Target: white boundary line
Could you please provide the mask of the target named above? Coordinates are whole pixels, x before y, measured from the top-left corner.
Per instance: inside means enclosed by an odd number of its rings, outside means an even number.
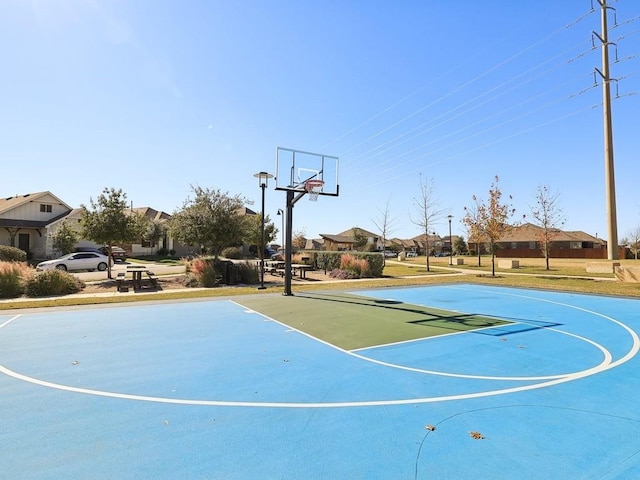
[[[430,397],[409,398],[405,399],[338,402],[259,402],[183,399],[136,395],[74,387],[41,380],[17,373],[0,364],[0,372],[10,377],[33,384],[65,391],[113,398],[179,405],[245,407],[262,408],[337,408],[383,406],[432,403],[447,401],[479,398],[526,391],[552,386],[584,378],[610,369],[625,363],[635,356],[640,349],[640,340],[637,334],[630,328],[621,322],[605,315],[579,307],[552,301],[548,302],[561,305],[595,315],[618,324],[629,333],[633,340],[633,344],[631,348],[625,355],[615,362],[604,362],[595,367],[538,383],[501,389],[469,393]],[[361,359],[371,361],[365,357],[359,356],[295,329],[299,333],[338,350]],[[229,302],[244,308],[246,313],[255,313],[265,318],[269,317],[249,309],[234,301]],[[0,329],[19,317],[17,315],[0,326]],[[287,328],[292,328],[274,319],[269,319]],[[515,295],[540,301],[547,300]],[[594,345],[599,345],[594,342],[587,340]]]

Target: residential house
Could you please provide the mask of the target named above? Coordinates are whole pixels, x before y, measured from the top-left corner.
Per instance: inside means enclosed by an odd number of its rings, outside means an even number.
[[[160,238],[147,240],[141,239],[140,243],[133,243],[121,246],[130,252],[130,255],[135,256],[153,255],[162,249],[168,252],[173,252],[177,256],[185,256],[192,253],[193,247],[181,244],[179,241],[170,236],[167,228],[171,215],[165,212],[156,210],[149,207],[137,207],[130,210],[143,216],[149,221],[159,225],[161,230]]]
[[[572,258],[601,259],[607,257],[606,241],[598,238],[581,231],[565,231],[554,229],[549,253],[551,258]],[[497,243],[496,257],[529,258],[543,257],[540,235],[545,231],[542,227],[529,223],[511,228]],[[468,242],[470,246],[478,243],[478,239],[470,238]],[[486,243],[486,239],[480,239],[479,243]]]
[[[9,197],[0,199],[0,245],[6,245],[23,249],[30,257],[39,258],[48,258],[52,253],[49,237],[51,227],[56,225],[58,221],[72,212],[72,208],[50,192],[47,191]]]
[[[412,252],[417,254],[420,249],[420,244],[414,239],[406,239],[394,238],[389,241],[393,250],[404,252]]]
[[[307,239],[306,242],[305,246],[305,250],[326,250],[325,246],[325,242],[323,238],[319,239]]]
[[[356,250],[354,246],[356,242],[354,238],[346,236],[329,234],[320,234],[322,240],[314,242],[323,244],[323,249],[329,251],[349,251]],[[307,244],[309,243],[307,240]]]
[[[82,217],[82,208],[72,208],[51,192],[46,191],[14,196],[0,199],[0,245],[14,246],[23,250],[28,253],[29,257],[41,259],[58,257],[60,253],[53,247],[53,236],[63,223],[79,231]],[[165,232],[159,241],[146,243],[142,241],[138,244],[122,245],[132,255],[154,254],[161,248],[175,251],[177,255],[185,255],[189,253],[189,247],[182,245]],[[139,212],[149,219],[163,223],[167,222],[170,217],[167,213],[158,211],[148,207],[132,209]],[[77,246],[98,246],[93,242],[86,239],[81,239]]]
[[[420,255],[426,255],[427,253],[430,255],[436,254],[440,254],[444,251],[449,251],[445,249],[445,244],[442,238],[434,232],[434,233],[428,235],[426,234],[422,234],[415,237],[412,240],[417,247],[417,253]]]
[[[358,227],[354,227],[343,232],[336,234],[321,234],[321,240],[325,250],[334,251],[383,251],[385,246],[383,245],[382,240],[379,235],[368,231]]]

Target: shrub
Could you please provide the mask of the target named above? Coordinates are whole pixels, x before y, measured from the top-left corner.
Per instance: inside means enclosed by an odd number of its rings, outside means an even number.
[[[222,250],[221,255],[222,257],[230,259],[240,259],[243,257],[241,249],[237,247],[229,247]]]
[[[341,255],[343,255],[339,252],[323,251],[321,252],[317,252],[316,257],[316,262],[317,268],[324,270],[325,272],[329,272],[335,269],[339,268]]]
[[[341,279],[351,279],[358,278],[354,276],[353,272],[347,270],[335,269],[334,269],[329,272],[329,276],[332,278]]]
[[[25,262],[27,259],[27,253],[19,248],[8,246],[0,245],[0,261],[15,262]]]
[[[368,261],[364,258],[358,258],[350,254],[344,254],[341,258],[339,270],[344,270],[349,272],[354,276],[350,278],[356,278],[371,277],[371,273]]]
[[[252,265],[247,262],[243,263],[234,265],[234,268],[238,269],[240,282],[246,284],[251,284],[251,285],[259,283],[259,273],[257,269]]]
[[[168,251],[167,250],[166,248],[159,248],[156,253],[159,256],[167,256]]]
[[[182,280],[183,285],[184,285],[189,288],[195,288],[200,287],[202,286],[199,281],[197,277],[193,274],[191,273],[187,273],[184,277],[183,282]]]
[[[212,259],[198,257],[191,261],[188,266],[188,270],[195,278],[200,286],[206,287],[208,288],[218,286],[222,277],[220,270],[216,265],[216,262]]]
[[[26,282],[25,289],[26,295],[30,297],[36,297],[71,294],[80,292],[85,287],[85,283],[81,280],[69,273],[58,269],[52,269],[32,275]]]
[[[11,298],[23,295],[25,290],[25,281],[32,275],[32,270],[23,262],[0,262],[0,298]]]

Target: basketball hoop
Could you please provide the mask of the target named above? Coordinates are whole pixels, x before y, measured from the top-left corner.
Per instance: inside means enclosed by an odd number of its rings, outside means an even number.
[[[308,193],[310,201],[317,201],[319,195],[321,191],[324,184],[324,180],[314,179],[305,181],[304,188],[307,193]]]

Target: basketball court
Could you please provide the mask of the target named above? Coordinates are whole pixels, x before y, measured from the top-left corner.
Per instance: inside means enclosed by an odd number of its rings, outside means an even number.
[[[215,300],[6,312],[0,315],[0,422],[4,447],[0,455],[6,479],[105,478],[276,479],[581,478],[615,479],[640,477],[640,418],[636,399],[640,396],[638,300],[464,284],[345,292],[323,291],[286,296],[271,294]]]

